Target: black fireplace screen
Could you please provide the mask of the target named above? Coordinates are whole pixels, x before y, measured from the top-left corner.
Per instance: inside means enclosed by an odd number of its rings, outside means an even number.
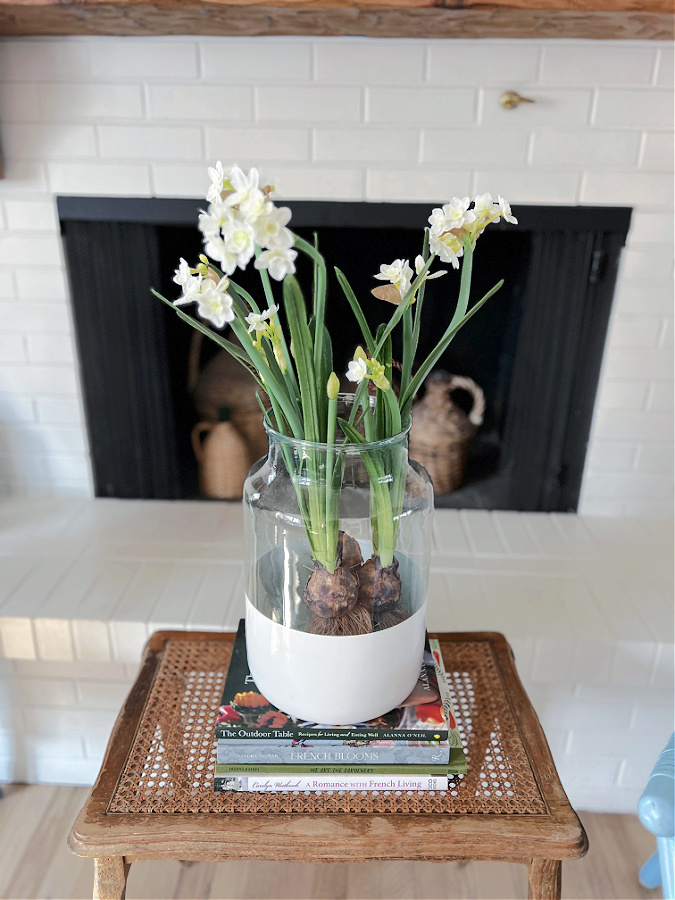
[[[576,511],[620,252],[628,231],[631,210],[624,208],[524,206],[514,210],[519,225],[493,226],[479,240],[474,266],[474,297],[480,297],[502,276],[506,285],[455,338],[437,368],[473,379],[486,393],[486,417],[472,441],[462,486],[437,498],[438,506],[533,511]],[[202,248],[195,222],[200,202],[183,200],[63,197],[58,202],[66,252],[97,496],[170,499],[199,498],[196,463],[189,436],[199,417],[188,387],[190,367],[195,365],[192,331],[148,292],[151,285],[170,298],[179,295],[171,277],[181,255],[192,262]],[[432,204],[291,202],[293,228],[305,238],[316,233],[329,267],[337,264],[347,275],[373,326],[389,317],[392,308],[369,296],[380,264],[421,253],[421,235]],[[425,301],[420,355],[451,319],[458,283],[458,274],[453,272],[429,284]],[[359,340],[359,330],[335,280],[329,284],[327,324],[335,338],[335,371],[343,371]],[[259,293],[256,271],[232,276],[253,293]],[[309,287],[312,270],[299,259],[298,278]],[[215,349],[203,345],[198,364],[207,364]],[[457,393],[457,404],[468,410],[470,397]]]

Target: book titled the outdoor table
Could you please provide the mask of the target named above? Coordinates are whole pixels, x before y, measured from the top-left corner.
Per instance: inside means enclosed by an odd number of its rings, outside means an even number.
[[[294,719],[273,706],[258,692],[248,669],[243,620],[237,632],[221,704],[216,721],[217,755],[214,783],[215,790],[438,790],[447,787],[447,774],[464,774],[467,768],[438,642],[427,640],[420,676],[415,689],[402,705],[375,720],[341,727]]]

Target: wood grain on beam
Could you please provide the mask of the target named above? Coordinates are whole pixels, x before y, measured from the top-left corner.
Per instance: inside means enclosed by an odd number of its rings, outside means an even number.
[[[642,6],[641,10],[598,8],[611,0],[590,0],[582,10],[573,8],[571,0],[541,0],[545,3],[568,4],[562,9],[535,7],[538,0],[513,0],[518,3],[531,2],[532,8],[505,7],[504,3],[478,8],[426,5],[426,0],[393,0],[379,7],[369,0],[368,5],[360,8],[346,4],[343,0],[306,0],[299,9],[296,0],[279,0],[279,5],[255,5],[243,0],[220,0],[196,4],[166,0],[149,4],[141,0],[110,2],[56,2],[40,0],[7,3],[0,0],[0,35],[134,35],[141,36],[178,34],[247,36],[270,35],[295,35],[436,38],[530,38],[643,39],[672,40],[674,36],[674,15],[661,11],[665,0],[652,0],[640,4],[635,0],[618,0],[621,4],[630,2]]]

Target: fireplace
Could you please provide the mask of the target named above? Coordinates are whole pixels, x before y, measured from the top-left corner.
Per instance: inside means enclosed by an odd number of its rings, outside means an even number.
[[[515,210],[519,226],[493,226],[481,237],[476,257],[473,297],[479,297],[503,275],[506,284],[454,340],[437,367],[474,379],[486,394],[486,418],[472,441],[464,482],[458,490],[437,497],[437,505],[467,508],[562,511],[577,509],[587,444],[620,253],[631,221],[629,208],[527,206]],[[195,226],[199,201],[179,200],[59,197],[58,206],[69,271],[97,496],[179,499],[198,497],[197,468],[189,437],[198,416],[186,387],[192,332],[148,292],[151,285],[170,298],[178,294],[171,280],[179,256],[194,260],[201,249],[201,236]],[[379,263],[416,256],[431,204],[290,201],[293,228],[305,238],[316,232],[329,266],[339,264],[360,298],[368,297]],[[329,285],[328,327],[336,338],[335,369],[342,372],[361,336],[336,281]],[[453,272],[428,286],[423,329],[429,345],[450,319],[459,277]],[[389,317],[391,308],[376,300],[365,304],[372,326]],[[253,293],[259,290],[254,270],[233,277]],[[310,265],[299,257],[298,274],[302,285],[310,284]],[[202,347],[202,365],[214,348]]]

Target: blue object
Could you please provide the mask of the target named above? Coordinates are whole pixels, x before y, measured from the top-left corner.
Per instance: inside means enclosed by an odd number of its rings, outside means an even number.
[[[664,900],[675,900],[675,734],[673,734],[658,759],[638,804],[638,815],[643,826],[657,837],[657,851],[642,867],[639,875],[641,884],[650,889],[662,884]]]

